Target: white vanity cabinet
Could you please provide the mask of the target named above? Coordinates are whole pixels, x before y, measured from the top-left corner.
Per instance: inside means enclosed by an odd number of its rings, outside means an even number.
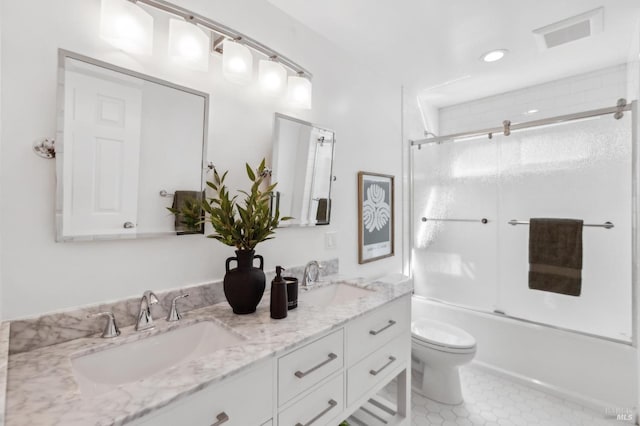
[[[275,400],[272,393],[273,385],[273,359],[262,362],[246,371],[231,377],[198,392],[193,395],[163,408],[130,424],[137,426],[174,426],[178,425],[193,426],[230,426],[271,425],[272,409]]]
[[[201,426],[265,426],[337,426],[342,420],[351,419],[353,424],[396,426],[410,424],[410,352],[411,348],[410,321],[410,295],[407,294],[308,342],[304,342],[283,354],[262,362],[237,376],[231,377],[133,423],[137,426],[173,426],[178,425]],[[395,378],[398,386],[397,401],[393,404],[376,394]]]
[[[381,425],[408,425],[410,421],[410,357],[411,345],[410,322],[410,296],[407,295],[348,322],[345,326],[301,347],[294,349],[278,359],[278,414],[274,418],[278,426],[336,426],[343,420],[350,418],[368,426]],[[387,401],[375,394],[395,378],[397,379],[398,388],[396,404]]]

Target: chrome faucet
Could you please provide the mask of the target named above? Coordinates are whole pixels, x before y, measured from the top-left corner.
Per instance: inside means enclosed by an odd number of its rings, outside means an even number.
[[[182,298],[185,298],[189,296],[189,292],[175,297],[172,300],[170,311],[166,319],[166,321],[171,322],[178,321],[182,318],[182,314],[178,311],[177,306],[177,301]]]
[[[317,260],[312,260],[306,264],[303,274],[302,281],[302,288],[309,290],[313,283],[317,282],[318,280],[321,267]]]
[[[141,331],[149,329],[155,327],[151,313],[151,305],[158,303],[158,298],[152,291],[148,290],[143,293],[140,303],[140,309],[136,326],[136,331]]]

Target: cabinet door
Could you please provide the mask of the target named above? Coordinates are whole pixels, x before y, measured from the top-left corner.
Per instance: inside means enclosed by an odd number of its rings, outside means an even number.
[[[278,389],[280,406],[342,368],[344,363],[343,339],[344,335],[342,328],[305,346],[301,347],[282,357],[278,361]]]
[[[354,320],[347,325],[348,356],[347,354],[348,366],[351,366],[362,359],[388,343],[396,337],[410,329],[411,313],[410,297],[406,296],[398,300],[385,305],[371,312],[360,318]]]
[[[344,409],[343,375],[341,374],[326,383],[319,386],[309,394],[302,399],[280,413],[278,417],[278,426],[292,426],[307,425],[320,426],[329,425],[333,426],[341,422],[336,420],[336,416],[340,415]]]
[[[178,425],[199,426],[257,426],[265,423],[270,425],[269,420],[272,416],[273,398],[272,394],[273,378],[273,361],[269,360],[241,375],[224,380],[180,401],[163,408],[152,414],[132,423],[136,426],[174,426]]]

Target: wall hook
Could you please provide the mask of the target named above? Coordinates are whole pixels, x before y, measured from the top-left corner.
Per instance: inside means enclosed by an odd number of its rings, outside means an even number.
[[[32,146],[35,154],[43,158],[49,159],[53,159],[56,155],[55,148],[55,140],[46,138],[35,141]]]

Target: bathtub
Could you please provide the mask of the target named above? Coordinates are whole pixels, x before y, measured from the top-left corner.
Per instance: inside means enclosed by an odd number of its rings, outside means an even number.
[[[637,369],[636,349],[632,346],[530,323],[493,314],[453,306],[414,295],[412,299],[412,318],[430,318],[458,326],[473,335],[477,341],[477,353],[474,362],[478,366],[557,396],[600,410],[616,408],[635,408],[637,400],[637,391],[636,387]]]

